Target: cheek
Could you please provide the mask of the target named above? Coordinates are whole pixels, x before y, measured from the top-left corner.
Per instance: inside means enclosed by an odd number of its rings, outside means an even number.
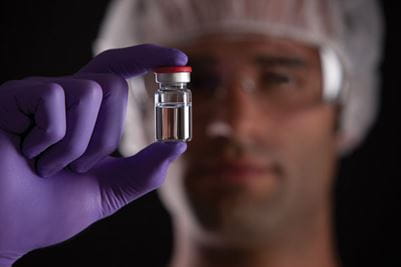
[[[314,144],[323,143],[330,144],[335,142],[335,109],[327,105],[322,105],[312,108],[311,108],[290,116],[286,119],[283,119],[283,136],[289,137],[293,140],[293,144],[298,143],[298,145],[305,145],[309,146]]]
[[[303,184],[312,187],[319,187],[323,184],[328,184],[333,176],[336,153],[335,146],[336,142],[335,129],[335,109],[327,105],[323,105],[299,113],[283,120],[282,126],[280,130],[279,138],[282,145],[283,160],[286,160],[288,175],[292,176],[295,180],[300,180],[299,184]]]

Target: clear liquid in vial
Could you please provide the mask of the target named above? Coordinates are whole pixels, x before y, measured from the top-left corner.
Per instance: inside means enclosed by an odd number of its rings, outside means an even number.
[[[191,104],[164,103],[162,104],[159,103],[156,107],[156,139],[160,141],[190,141],[192,137],[192,108]]]

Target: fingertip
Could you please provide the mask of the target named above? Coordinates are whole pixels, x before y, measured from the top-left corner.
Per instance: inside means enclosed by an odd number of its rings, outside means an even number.
[[[70,169],[74,172],[79,174],[86,173],[90,168],[90,166],[77,163],[71,163],[69,166]]]
[[[147,54],[151,55],[150,51],[158,51],[159,55],[158,56],[158,60],[164,58],[164,62],[159,62],[163,65],[180,66],[186,65],[188,61],[188,56],[182,51],[176,48],[172,48],[158,45],[149,43],[145,44],[139,45],[136,47],[144,50],[147,51]]]
[[[86,158],[84,157],[79,159],[78,159],[73,162],[69,164],[69,169],[79,174],[86,173],[96,165],[96,163],[100,161],[101,157],[90,158]]]
[[[53,175],[60,171],[65,167],[64,165],[56,164],[50,164],[43,162],[40,158],[36,163],[36,168],[38,175],[44,178],[48,178]]]
[[[173,59],[173,65],[179,66],[183,66],[187,64],[188,60],[188,56],[183,52],[180,50],[175,48],[171,48]]]
[[[40,154],[40,152],[36,151],[33,149],[29,147],[23,146],[22,145],[21,151],[24,156],[29,159],[32,159]]]
[[[32,142],[32,134],[29,134],[22,143],[21,148],[21,152],[26,158],[31,159],[32,159],[38,156],[43,152],[44,152],[47,147],[48,146],[41,144],[43,143],[39,143],[41,141],[37,141],[35,142],[39,142],[35,144]]]
[[[159,141],[152,144],[156,149],[158,154],[162,156],[162,157],[170,160],[171,161],[175,160],[177,158],[185,152],[187,148],[187,144],[184,142],[169,141],[163,142],[164,141]]]
[[[48,178],[54,174],[55,172],[51,170],[42,168],[37,168],[37,173],[40,177],[44,178]]]
[[[181,154],[185,152],[187,148],[187,144],[186,142],[178,141],[168,141],[166,142],[159,142],[166,146],[173,148],[177,153]]]
[[[158,45],[150,43],[149,43],[138,45],[134,48],[146,51],[147,54],[151,55],[150,51],[151,52],[157,51],[159,53],[158,58],[158,60],[164,58],[166,62],[159,62],[165,65],[179,66],[186,65],[188,61],[188,56],[182,51],[176,48],[172,48]]]

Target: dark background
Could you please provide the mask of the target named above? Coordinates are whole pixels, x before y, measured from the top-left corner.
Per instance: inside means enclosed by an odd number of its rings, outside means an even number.
[[[385,41],[384,61],[381,67],[382,78],[381,105],[379,117],[373,129],[361,148],[341,162],[341,167],[336,189],[336,230],[339,252],[345,266],[401,266],[401,259],[398,255],[401,248],[400,221],[401,205],[400,186],[397,157],[400,146],[399,93],[400,81],[398,69],[400,60],[400,41],[396,39],[400,20],[398,16],[400,9],[396,8],[396,1],[382,1],[387,27],[387,35]],[[68,1],[1,1],[0,6],[0,82],[34,75],[51,76],[74,73],[92,57],[92,46],[109,0],[88,1],[70,0]],[[169,216],[160,203],[157,195],[153,192],[129,205],[114,215],[92,226],[77,236],[61,244],[29,253],[16,263],[16,267],[35,266],[161,266],[168,261],[172,245],[171,223]]]

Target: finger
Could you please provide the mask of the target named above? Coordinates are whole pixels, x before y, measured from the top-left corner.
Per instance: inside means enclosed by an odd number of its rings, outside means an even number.
[[[128,86],[126,80],[114,74],[82,74],[74,77],[81,79],[95,80],[102,87],[103,93],[103,98],[102,103],[96,123],[94,131],[87,149],[81,157],[70,164],[71,169],[77,172],[85,172],[91,168],[97,162],[117,149],[122,133],[124,118],[125,118],[128,95]]]
[[[59,171],[65,167],[84,153],[87,147],[93,131],[102,99],[102,90],[99,84],[93,81],[85,80],[76,80],[69,78],[56,80],[64,89],[66,100],[66,134],[62,140],[48,149],[42,154],[37,162],[37,170],[39,174],[44,177],[50,176]]]
[[[22,101],[18,99],[23,95],[22,93],[28,94],[33,91],[34,91],[33,87],[37,88],[37,85],[41,85],[43,83],[26,83],[19,80],[11,80],[13,81],[8,81],[1,85],[0,88],[2,95],[0,101],[1,105],[0,120],[0,128],[12,134],[20,135],[25,133],[33,126],[34,120],[33,116],[33,112],[27,113],[29,109],[34,110],[29,107],[21,107]],[[26,97],[34,103],[28,105],[36,106],[37,101],[33,101],[32,96]]]
[[[22,143],[22,153],[29,158],[33,158],[52,145],[62,139],[65,133],[66,126],[65,111],[65,97],[63,88],[57,84],[53,83],[26,82],[21,81],[19,87],[14,88],[14,93],[13,98],[6,102],[12,106],[10,114],[5,115],[10,119],[6,123],[18,133],[28,132]],[[12,109],[18,110],[13,112]]]
[[[131,201],[159,187],[163,182],[166,176],[168,168],[171,162],[178,158],[185,151],[187,147],[186,143],[180,142],[156,142],[147,147],[132,157],[126,158],[118,158],[111,160],[104,161],[96,171],[99,172],[101,189],[103,196],[103,206],[105,215],[110,214]]]
[[[150,44],[145,44],[143,45],[133,46],[131,47],[104,51],[93,59],[78,72],[83,73],[113,73],[125,78],[129,78],[135,76],[144,74],[155,67],[177,65],[185,65],[187,62],[187,57],[184,53],[177,49],[167,48]]]

